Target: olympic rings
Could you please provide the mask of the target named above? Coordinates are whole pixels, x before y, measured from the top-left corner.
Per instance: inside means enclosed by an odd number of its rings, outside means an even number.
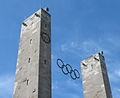
[[[79,79],[80,78],[80,74],[77,69],[72,69],[71,65],[67,64],[65,65],[63,61],[61,59],[57,59],[57,63],[58,67],[62,70],[63,74],[67,75],[70,74],[70,77],[74,80]]]
[[[42,40],[46,43],[49,44],[51,40],[50,39],[49,35],[46,33],[42,32],[41,35]]]

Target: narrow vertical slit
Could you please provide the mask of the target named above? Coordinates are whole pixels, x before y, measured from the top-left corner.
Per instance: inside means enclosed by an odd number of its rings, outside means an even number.
[[[30,39],[30,45],[32,43],[32,39]]]
[[[27,79],[27,86],[29,83],[29,79]]]
[[[28,63],[30,63],[30,57],[28,60]]]
[[[44,64],[48,63],[46,62],[48,61],[44,60]]]

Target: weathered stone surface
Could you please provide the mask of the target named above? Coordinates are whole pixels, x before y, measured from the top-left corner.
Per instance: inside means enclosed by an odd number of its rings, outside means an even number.
[[[84,98],[112,98],[112,97],[109,81],[107,71],[104,57],[101,53],[97,53],[97,54],[91,56],[81,62],[82,77],[84,93]]]
[[[31,16],[29,17],[23,22],[21,32],[19,48],[18,55],[17,63],[16,68],[16,74],[14,91],[13,98],[51,98],[51,42],[48,43],[44,42],[48,40],[48,38],[51,38],[51,16],[45,10],[41,9],[39,10]],[[42,38],[41,34],[44,32],[45,33]]]

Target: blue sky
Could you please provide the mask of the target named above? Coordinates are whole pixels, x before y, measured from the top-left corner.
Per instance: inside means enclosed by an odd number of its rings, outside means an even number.
[[[80,72],[80,61],[93,54],[102,50],[104,51],[104,55],[106,59],[107,67],[111,85],[113,96],[113,98],[119,98],[120,90],[120,61],[119,54],[120,56],[120,12],[119,14],[120,6],[120,0],[58,0],[42,0],[42,7],[41,4],[41,0],[0,0],[0,14],[1,12],[0,19],[0,60],[0,98],[12,98],[12,94],[13,90],[14,80],[16,65],[17,55],[19,40],[21,25],[22,21],[40,8],[46,6],[50,8],[50,12],[52,16],[52,98],[83,98],[82,85],[81,79],[74,81],[68,76],[64,76],[59,68],[57,67],[56,62],[57,58],[63,59],[65,63],[69,63],[72,67],[78,69]]]

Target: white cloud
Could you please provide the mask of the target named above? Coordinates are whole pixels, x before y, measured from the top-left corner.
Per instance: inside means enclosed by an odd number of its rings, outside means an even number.
[[[119,48],[120,46],[120,44],[117,44],[120,42],[120,38],[118,37],[117,37],[112,36],[108,38],[106,39],[110,44],[111,42],[111,46],[115,46],[110,48],[116,48],[114,47]]]
[[[71,94],[71,98],[80,98],[80,95],[76,94]]]
[[[78,88],[80,84],[79,85],[76,81],[72,81],[69,79],[68,81],[67,79],[66,85],[67,83],[68,87],[71,87]]]
[[[113,83],[120,81],[119,80],[114,73],[109,73],[109,77],[112,84]]]
[[[87,41],[79,42],[74,42],[74,41],[67,43],[62,44],[61,47],[61,51],[65,52],[63,51],[65,51],[73,53],[78,55],[82,52],[88,54],[92,54],[97,52],[104,51],[104,53],[109,54],[110,52],[106,49],[103,47],[102,47],[101,43],[96,42],[92,40],[85,40]]]
[[[109,68],[108,73],[111,83],[115,83],[120,82],[120,66],[119,61],[114,61],[113,63],[113,59],[112,61],[109,61],[107,62],[108,68],[107,68],[108,70]]]
[[[52,88],[53,92],[57,94],[57,96],[59,96],[63,97],[64,95],[64,97],[73,98],[80,98],[80,94],[81,93],[82,93],[81,89],[81,85],[80,82],[71,80],[72,79],[67,79],[69,80],[59,81],[54,81],[52,85]],[[72,93],[70,92],[72,91]],[[77,92],[81,92],[79,93]],[[71,91],[70,90],[71,88]]]
[[[110,52],[106,49],[103,47],[102,46],[100,42],[98,42],[91,40],[86,40],[88,41],[84,41],[80,44],[82,44],[82,50],[87,53],[94,53],[102,51],[104,51],[104,53],[109,54]],[[103,44],[103,43],[102,42],[102,44]]]
[[[61,50],[64,51],[65,51],[69,48],[65,45],[67,44],[62,44],[61,46]]]
[[[70,49],[77,48],[78,47],[78,43],[77,42],[73,42],[73,41],[69,43],[65,43],[61,45],[61,50],[64,51],[68,51]]]
[[[56,90],[60,88],[59,87],[57,80],[56,82],[52,83],[52,90]]]
[[[115,70],[115,74],[119,77],[120,77],[120,70]]]
[[[74,42],[72,42],[71,41],[70,46],[74,48],[78,46],[78,43]]]
[[[114,71],[110,73],[109,74],[110,81],[113,83],[117,83],[120,82],[120,69],[114,69]]]
[[[112,89],[112,92],[113,98],[120,98],[119,95],[120,97],[120,89],[115,87]]]
[[[3,98],[12,98],[13,88],[14,84],[13,86],[14,82],[14,76],[12,75],[3,75],[1,76],[0,77],[0,97]]]

